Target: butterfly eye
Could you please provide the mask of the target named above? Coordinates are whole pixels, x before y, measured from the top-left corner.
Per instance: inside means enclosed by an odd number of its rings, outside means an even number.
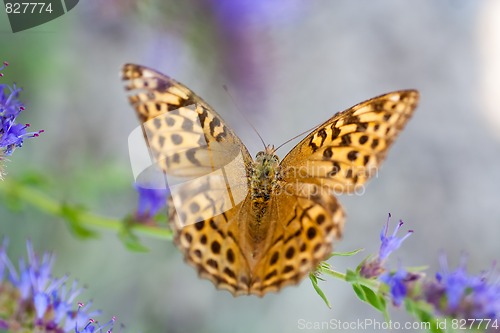
[[[259,158],[263,156],[264,155],[266,154],[262,151],[261,151],[256,154],[256,158]]]

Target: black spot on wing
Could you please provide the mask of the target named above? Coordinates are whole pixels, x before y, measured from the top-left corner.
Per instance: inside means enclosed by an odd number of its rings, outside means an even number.
[[[196,159],[195,155],[196,151],[196,148],[192,148],[186,151],[186,156],[189,161],[193,164],[198,166],[201,165],[200,161]]]
[[[182,143],[183,141],[183,139],[181,135],[177,134],[172,134],[171,137],[172,142],[176,145],[178,145]]]
[[[292,259],[295,253],[295,248],[292,246],[290,246],[287,250],[285,254],[286,258],[288,259]]]
[[[160,118],[158,117],[153,119],[153,124],[154,126],[157,130],[161,128],[162,124],[162,122]],[[168,118],[167,121],[167,126],[168,124],[168,120],[172,119],[170,120],[174,121],[172,120],[174,119]]]
[[[315,228],[313,227],[309,227],[307,231],[307,237],[310,241],[311,240],[315,237],[317,233]]]
[[[226,253],[226,258],[230,263],[234,263],[235,259],[235,257],[234,253],[232,249],[228,249]]]
[[[354,150],[350,151],[347,155],[347,159],[348,157],[349,161],[355,161],[357,159],[359,152]]]
[[[194,124],[193,123],[190,119],[185,118],[183,121],[182,125],[182,129],[186,131],[193,131]]]
[[[208,111],[204,108],[202,108],[202,112],[198,114],[198,115],[200,122],[201,126],[204,127],[205,127],[205,121],[208,116]]]
[[[322,146],[327,136],[327,134],[325,128],[321,128],[318,132],[318,136],[322,138],[320,146]]]
[[[277,260],[278,262],[279,256],[279,252],[275,251],[277,252],[274,252],[270,260],[270,265],[272,265],[276,264]]]
[[[332,132],[331,139],[333,140],[338,137],[338,136],[340,133],[340,129],[336,127],[336,122],[331,126]]]
[[[341,142],[340,146],[350,146],[352,142],[351,139],[350,135],[348,134],[347,134],[343,136],[342,135]]]
[[[323,155],[324,159],[329,159],[333,156],[333,152],[332,147],[328,147],[324,150]]]
[[[319,147],[313,142],[314,138],[315,137],[311,137],[311,139],[309,143],[309,145],[313,151],[314,152],[316,152]]]
[[[232,279],[236,278],[236,276],[234,272],[234,270],[233,272],[230,268],[226,267],[224,269],[224,273],[231,278],[234,278]]]
[[[220,126],[220,121],[218,117],[214,117],[210,123],[209,126],[210,130],[210,134],[213,136],[214,136],[216,127]]]
[[[211,249],[214,254],[219,254],[221,249],[221,246],[219,242],[217,241],[213,241],[211,245]]]

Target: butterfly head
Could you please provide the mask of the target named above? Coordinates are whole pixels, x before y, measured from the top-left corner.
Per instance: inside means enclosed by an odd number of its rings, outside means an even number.
[[[257,152],[256,159],[257,164],[264,166],[262,167],[268,166],[273,167],[277,167],[279,164],[279,158],[275,153],[276,149],[275,151],[274,145],[267,145],[264,151]]]
[[[274,178],[276,174],[279,169],[279,159],[277,155],[274,154],[275,150],[273,145],[267,145],[264,151],[257,152],[255,163],[255,175],[253,175],[259,179],[267,179]]]
[[[261,202],[265,202],[269,200],[271,194],[275,189],[280,168],[279,165],[279,157],[273,153],[275,152],[274,146],[268,145],[265,150],[257,153],[253,169],[252,167],[251,185],[252,199]]]

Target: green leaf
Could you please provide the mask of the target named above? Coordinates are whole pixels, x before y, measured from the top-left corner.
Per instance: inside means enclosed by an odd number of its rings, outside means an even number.
[[[374,256],[373,254],[370,254],[360,262],[360,264],[356,267],[355,271],[358,273],[360,273],[361,270],[364,265],[375,257]]]
[[[433,315],[432,308],[429,304],[422,302],[417,302],[407,298],[405,301],[405,307],[408,313],[412,314],[415,318],[421,322],[429,323],[430,327],[429,330],[433,333],[444,333],[444,331],[438,327],[438,319]]]
[[[128,249],[135,252],[147,252],[150,250],[146,246],[142,245],[138,237],[133,233],[133,229],[137,224],[133,216],[129,215],[130,216],[125,217],[122,224],[122,229],[119,231],[118,236],[125,246]]]
[[[358,283],[352,283],[353,288],[355,292],[359,299],[371,305],[376,309],[383,313],[386,320],[390,319],[389,318],[387,310],[387,306],[385,298],[380,294],[368,287],[362,284]]]
[[[364,291],[367,302],[373,306],[375,308],[382,312],[386,312],[386,302],[384,298],[384,297],[368,287],[364,285],[360,285],[363,290]]]
[[[347,252],[333,252],[328,256],[326,260],[330,259],[331,257],[338,256],[352,256],[364,250],[363,248],[362,248]]]
[[[72,234],[79,238],[85,239],[90,238],[95,238],[99,235],[95,232],[85,227],[83,222],[81,218],[82,214],[87,211],[83,207],[79,206],[73,206],[63,203],[60,208],[59,215],[68,222],[67,224]]]
[[[364,302],[366,302],[366,298],[363,290],[360,285],[356,283],[352,283],[352,286],[354,291],[358,297],[358,298]]]
[[[129,228],[123,228],[118,234],[119,239],[123,242],[126,248],[132,251],[137,252],[148,252],[149,250],[146,246],[142,245],[138,237],[134,234],[133,234]]]
[[[323,300],[328,307],[331,308],[331,305],[329,301],[324,293],[321,289],[318,284],[318,280],[314,273],[310,272],[309,277],[313,286],[313,287],[317,293]]]

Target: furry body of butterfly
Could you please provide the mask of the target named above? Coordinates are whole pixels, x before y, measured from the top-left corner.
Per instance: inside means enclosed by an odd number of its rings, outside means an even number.
[[[254,161],[241,141],[209,105],[185,86],[156,71],[140,65],[127,64],[123,67],[122,78],[128,82],[126,89],[132,92],[128,99],[136,111],[152,156],[167,177],[184,178],[184,183],[172,190],[168,208],[175,243],[188,263],[195,267],[201,277],[211,280],[217,288],[226,289],[234,295],[254,294],[259,296],[299,282],[331,253],[333,239],[341,237],[344,223],[344,213],[333,193],[351,193],[369,179],[385,157],[388,149],[411,116],[418,102],[418,92],[414,90],[395,91],[366,101],[335,115],[310,133],[280,161],[271,146],[258,153]]]

